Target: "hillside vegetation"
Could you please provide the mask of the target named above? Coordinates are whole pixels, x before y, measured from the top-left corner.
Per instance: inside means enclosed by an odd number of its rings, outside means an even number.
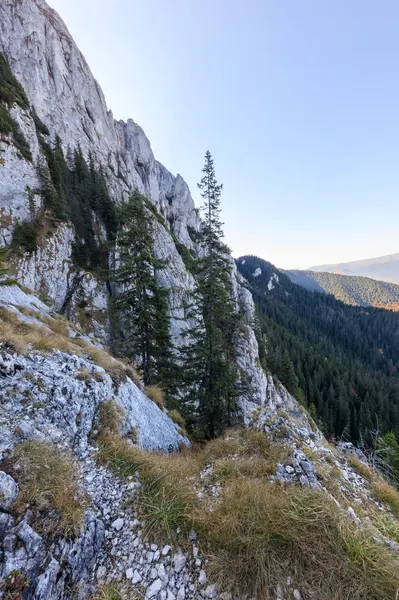
[[[377,281],[367,277],[358,277],[325,272],[293,270],[289,271],[284,271],[293,282],[302,286],[311,291],[316,291],[323,292],[334,295],[337,299],[354,306],[372,306],[391,310],[395,311],[399,311],[399,285],[382,281]]]
[[[399,317],[397,313],[375,308],[367,309],[345,305],[330,295],[310,291],[293,283],[284,273],[280,272],[272,265],[258,258],[249,256],[238,259],[239,270],[248,281],[258,312],[260,333],[267,339],[267,354],[264,358],[264,364],[288,387],[289,391],[302,401],[322,424],[326,435],[345,436],[353,440],[370,440],[370,431],[377,429],[383,432],[393,430],[399,436]]]

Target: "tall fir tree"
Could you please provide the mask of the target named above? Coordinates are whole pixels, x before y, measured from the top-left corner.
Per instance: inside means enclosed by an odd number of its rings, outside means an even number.
[[[116,241],[117,263],[115,268],[114,281],[119,289],[114,301],[114,306],[120,316],[121,332],[120,352],[138,361],[143,372],[143,377],[145,385],[159,383],[169,389],[171,383],[170,370],[171,355],[170,322],[168,314],[168,291],[158,285],[156,275],[158,270],[165,268],[165,261],[154,258],[153,241],[154,232],[152,215],[148,209],[146,199],[136,191],[127,202],[122,205],[120,212],[120,225]]]
[[[199,240],[202,250],[202,256],[197,263],[197,282],[188,316],[197,324],[186,332],[186,344],[183,349],[183,360],[185,375],[190,391],[185,400],[185,410],[194,425],[198,427],[203,437],[210,438],[217,435],[238,418],[237,389],[238,376],[234,353],[237,317],[231,293],[231,271],[232,267],[228,248],[223,241],[223,231],[220,216],[220,199],[222,187],[216,180],[214,165],[211,154],[208,150],[205,155],[205,161],[202,178],[198,185],[203,199],[204,224]]]

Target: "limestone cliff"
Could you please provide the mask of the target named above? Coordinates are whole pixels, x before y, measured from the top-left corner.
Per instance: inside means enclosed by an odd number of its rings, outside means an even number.
[[[42,0],[6,0],[0,4],[0,49],[26,93],[30,105],[27,109],[14,104],[9,111],[29,145],[32,161],[23,157],[10,136],[0,135],[0,239],[3,244],[10,244],[15,223],[31,220],[43,204],[37,166],[44,161],[33,110],[47,130],[46,143],[52,145],[58,135],[65,152],[80,147],[86,158],[91,154],[96,164],[103,166],[112,200],[118,204],[136,188],[151,200],[162,219],[156,225],[155,253],[167,260],[168,268],[163,271],[161,284],[170,288],[170,312],[172,319],[172,340],[178,344],[184,323],[183,301],[194,282],[179,252],[183,248],[196,254],[195,234],[202,225],[187,185],[180,175],[174,176],[154,158],[150,144],[142,129],[132,120],[116,121],[107,107],[102,91],[60,17]],[[41,235],[37,249],[18,258],[16,265],[18,280],[28,287],[43,294],[58,311],[62,310],[74,323],[90,327],[94,334],[106,341],[109,334],[108,291],[105,283],[92,274],[77,268],[70,257],[76,232],[69,224],[62,224]],[[239,348],[239,363],[242,376],[249,388],[246,400],[262,403],[266,400],[266,379],[258,363],[258,347],[251,325],[254,310],[251,297],[242,287],[234,269],[233,282],[238,309],[248,317],[248,329],[241,337]]]

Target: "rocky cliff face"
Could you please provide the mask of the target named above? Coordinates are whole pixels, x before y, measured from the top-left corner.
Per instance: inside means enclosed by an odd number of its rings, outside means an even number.
[[[49,132],[46,141],[53,143],[58,135],[65,151],[80,147],[85,157],[91,154],[96,164],[103,166],[112,200],[117,203],[127,197],[136,188],[151,200],[166,225],[156,224],[155,253],[167,260],[168,268],[163,271],[161,283],[171,289],[172,340],[178,344],[184,324],[182,302],[194,283],[175,244],[182,244],[190,251],[197,253],[194,239],[201,223],[188,187],[180,175],[174,176],[154,158],[150,144],[143,131],[133,120],[115,121],[105,102],[103,93],[61,19],[43,0],[6,0],[0,4],[0,50],[6,58],[14,75],[24,88],[30,104],[29,111],[14,104],[10,111],[30,146],[32,161],[23,158],[9,136],[0,136],[0,239],[4,245],[10,242],[16,222],[30,220],[42,204],[37,167],[43,160],[36,127],[32,115],[32,107]],[[57,310],[63,310],[72,321],[81,325],[84,317],[79,307],[84,306],[91,319],[84,324],[105,341],[109,333],[108,294],[105,284],[90,273],[80,271],[72,264],[71,251],[75,233],[71,226],[62,225],[41,237],[36,251],[21,257],[15,262],[19,281],[28,287],[45,295]],[[243,290],[234,270],[233,281],[238,307],[248,318],[248,330],[240,341],[240,367],[244,380],[250,385],[249,400],[261,403],[266,399],[266,379],[259,365],[257,343],[250,325],[253,314],[252,298]]]

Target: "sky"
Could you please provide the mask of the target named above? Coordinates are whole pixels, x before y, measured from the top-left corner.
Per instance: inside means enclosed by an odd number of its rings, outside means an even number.
[[[117,119],[133,118],[146,132],[155,155],[173,174],[180,173],[190,186],[196,205],[201,203],[196,183],[200,180],[204,153],[209,148],[214,158],[217,178],[224,184],[222,203],[225,238],[234,255],[255,254],[282,268],[299,268],[384,255],[399,252],[399,4],[398,0],[231,0],[48,0],[63,18],[104,91],[107,103]]]

